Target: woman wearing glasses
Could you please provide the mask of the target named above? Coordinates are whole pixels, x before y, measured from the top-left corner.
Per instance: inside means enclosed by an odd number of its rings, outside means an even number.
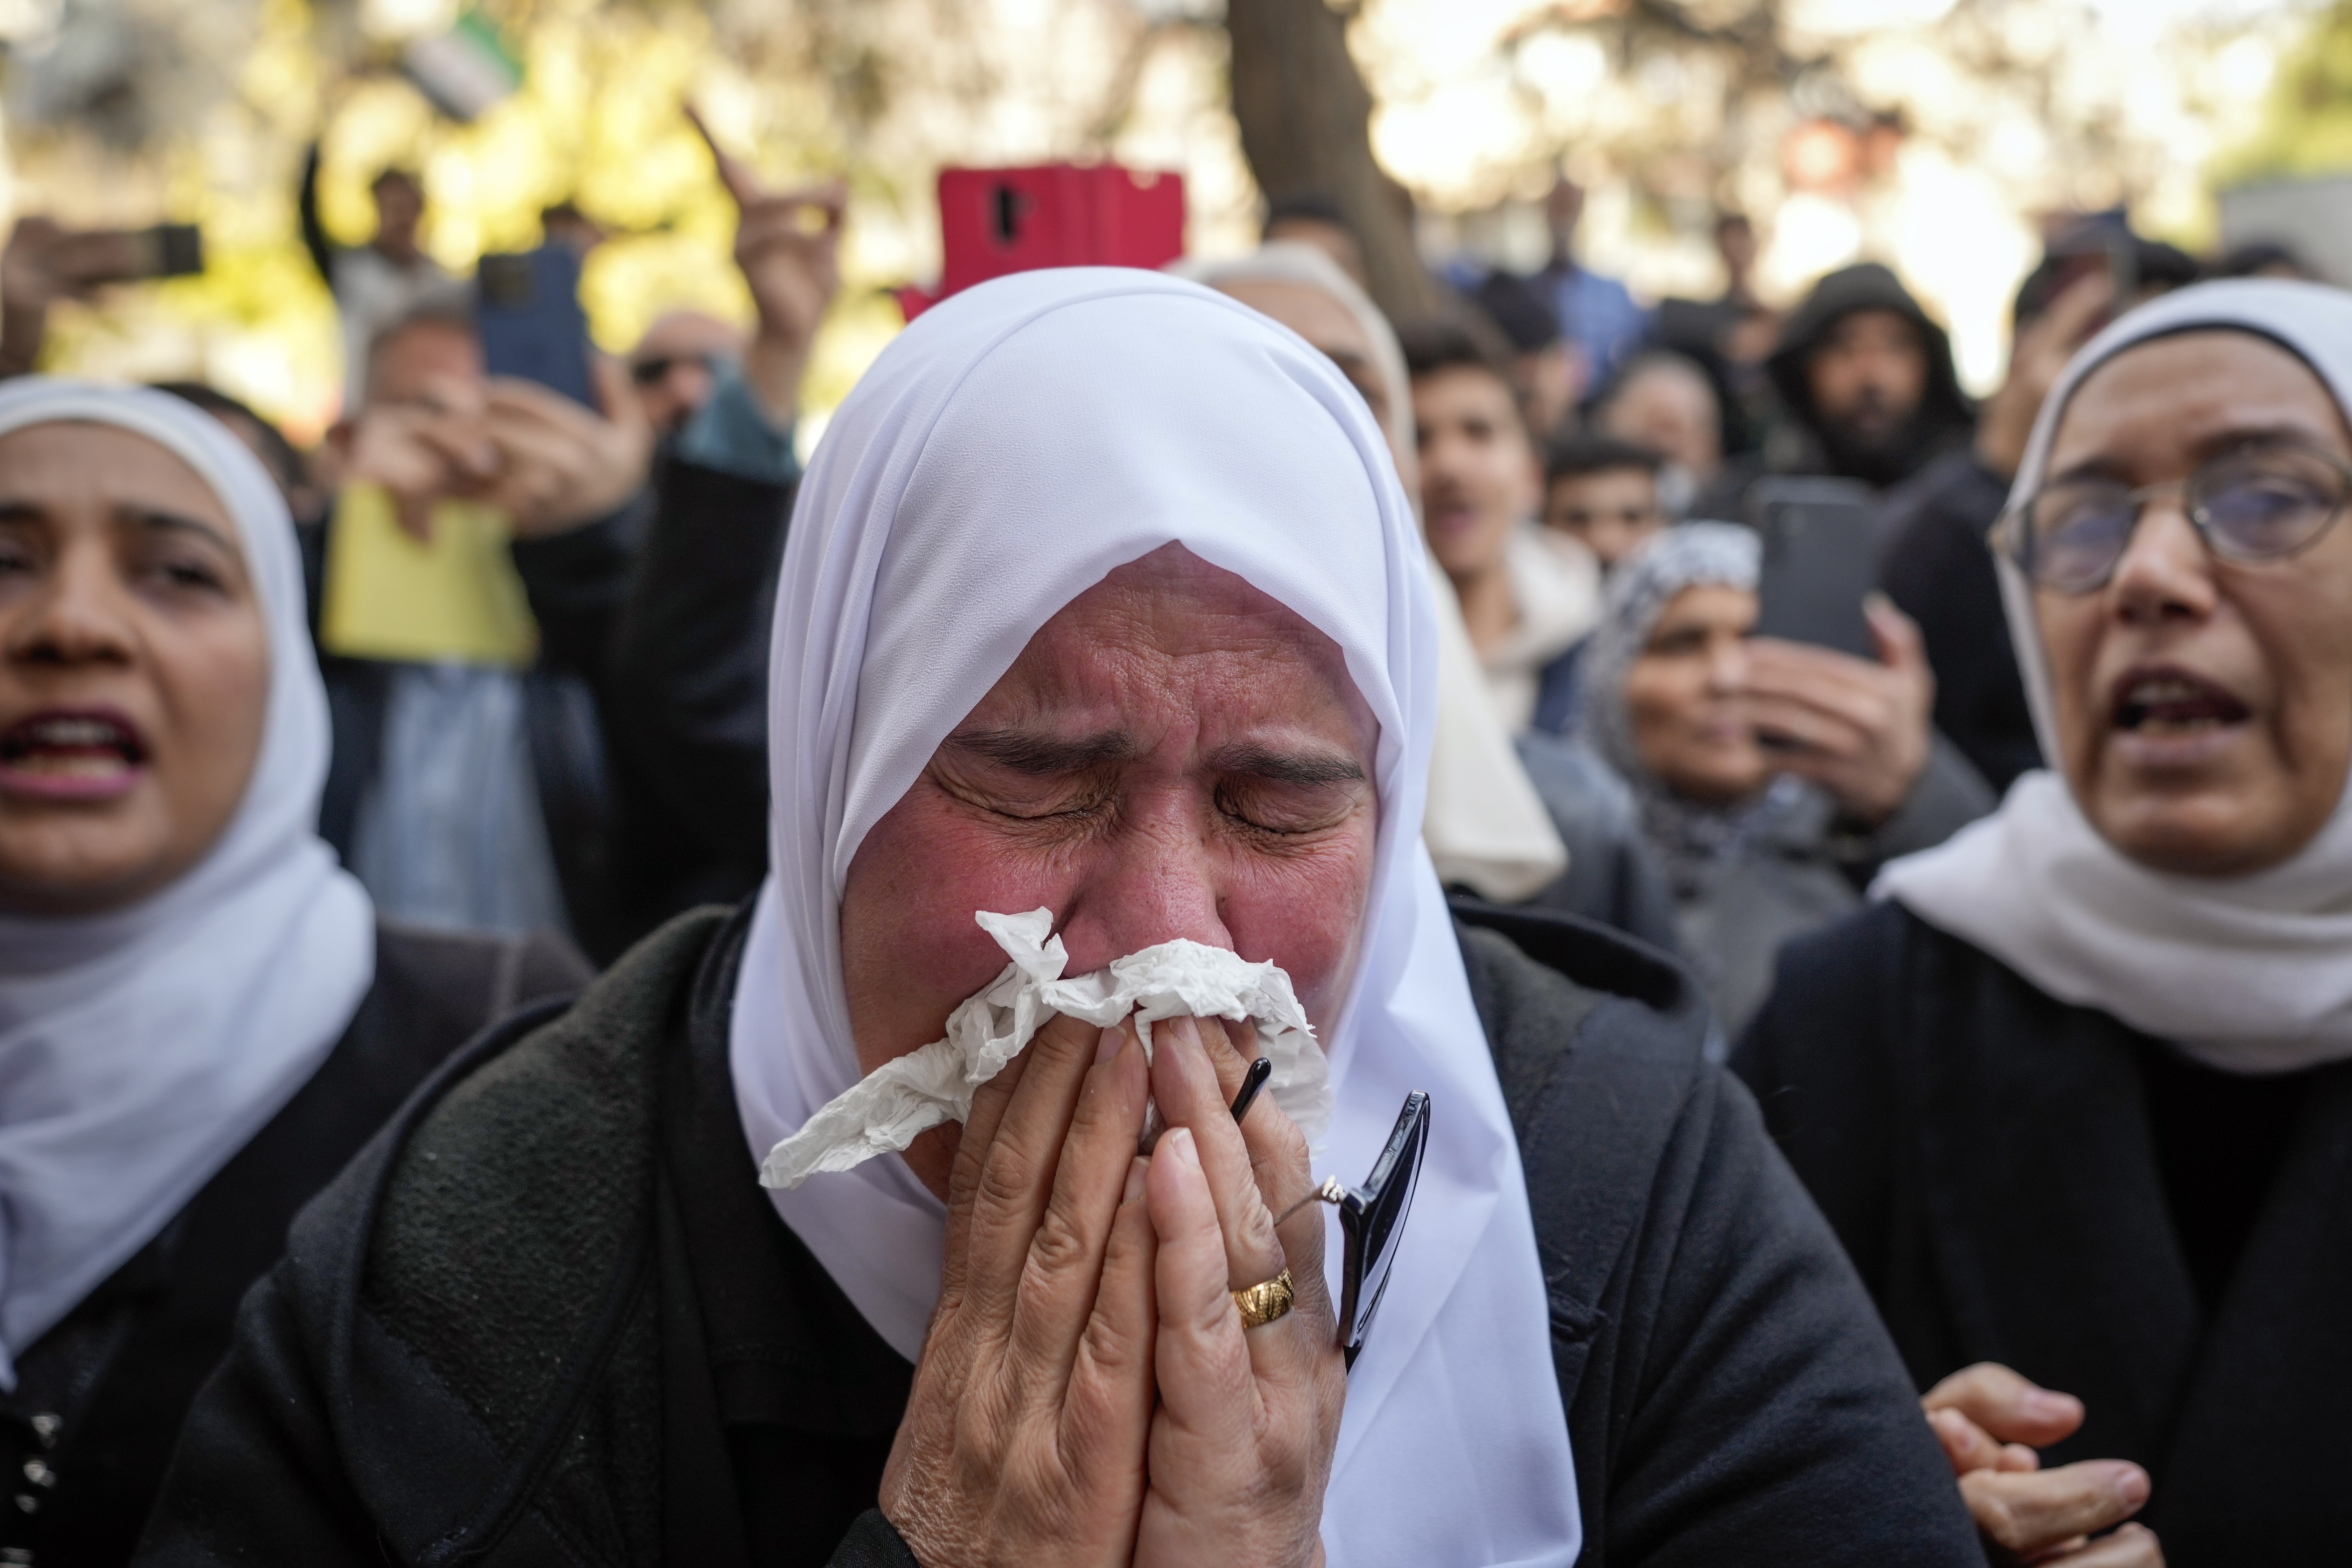
[[[1967,1518],[1866,1299],[1734,1081],[1700,1062],[1703,1009],[1675,970],[1609,935],[1537,915],[1465,933],[1452,921],[1417,833],[1435,700],[1433,620],[1415,527],[1378,425],[1328,360],[1239,302],[1153,273],[1038,272],[983,285],[924,315],[845,402],[804,484],[781,574],[770,686],[772,874],[751,905],[684,916],[625,958],[559,1022],[492,1037],[308,1213],[184,1440],[146,1557],[159,1563],[787,1563],[1570,1564],[1587,1541],[1615,1561],[1975,1562]],[[1314,1150],[1216,1017],[1163,1021],[1148,1065],[1130,1030],[1057,1016],[955,1116],[871,1159],[763,1191],[761,1163],[853,1086],[937,1042],[1006,958],[975,915],[1042,910],[1076,975],[1179,937],[1281,966],[1328,1058],[1328,1129]],[[1148,1095],[1168,1130],[1138,1159]]]
[[[2120,1563],[2194,1563],[2319,1561],[2352,1540],[2352,1452],[2339,1398],[2352,1374],[2352,1212],[2344,1200],[2352,1119],[2352,532],[2341,521],[2352,479],[2352,295],[2268,280],[2196,287],[2130,313],[2082,351],[2045,405],[1996,541],[2011,622],[2050,772],[2026,774],[1995,816],[1883,875],[1880,905],[1787,951],[1776,993],[1737,1059],[1795,1164],[1859,1264],[1922,1387],[1939,1429],[1978,1514],[2014,1550],[2046,1550],[2137,1512],[2157,1533],[2133,1527],[2049,1561]],[[2046,1447],[2052,1469],[2015,1470],[2002,1443]]]

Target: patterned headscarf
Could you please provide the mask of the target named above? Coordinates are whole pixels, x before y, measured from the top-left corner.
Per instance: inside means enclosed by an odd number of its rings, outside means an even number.
[[[1760,577],[1760,542],[1753,531],[1726,522],[1695,521],[1664,531],[1619,564],[1610,579],[1602,617],[1581,660],[1582,698],[1578,738],[1623,777],[1634,794],[1645,838],[1659,855],[1678,900],[1697,893],[1717,869],[1746,858],[1809,802],[1809,785],[1781,774],[1758,793],[1730,805],[1705,805],[1681,796],[1650,770],[1640,755],[1624,695],[1626,681],[1663,612],[1680,594],[1695,586],[1719,585],[1754,592]]]

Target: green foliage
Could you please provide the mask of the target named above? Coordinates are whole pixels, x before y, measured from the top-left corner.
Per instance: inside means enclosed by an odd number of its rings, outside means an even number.
[[[2340,0],[2315,16],[2305,38],[2281,57],[2257,132],[2217,160],[2211,172],[2216,184],[2224,186],[2264,180],[2352,172],[2352,0]]]

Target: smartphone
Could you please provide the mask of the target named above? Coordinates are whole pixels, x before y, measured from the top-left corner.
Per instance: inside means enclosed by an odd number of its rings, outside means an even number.
[[[57,253],[59,270],[78,284],[89,285],[134,281],[200,274],[205,268],[201,231],[195,225],[165,224],[137,230],[89,230],[59,235]]]
[[[591,382],[589,328],[578,297],[581,262],[577,253],[562,246],[543,246],[530,252],[489,254],[480,258],[477,279],[478,330],[488,374],[531,380],[591,408],[597,406]]]
[[[1762,538],[1762,558],[1756,635],[1802,642],[1871,659],[1877,658],[1876,644],[1864,611],[1864,599],[1876,586],[1876,528],[1869,489],[1852,480],[1768,476],[1750,488],[1749,521]]]
[[[929,305],[982,281],[1024,270],[1076,266],[1120,266],[1156,269],[1183,254],[1186,206],[1182,175],[1102,164],[942,169],[938,182],[943,261],[940,281],[936,290],[901,289],[900,300],[910,319]]]

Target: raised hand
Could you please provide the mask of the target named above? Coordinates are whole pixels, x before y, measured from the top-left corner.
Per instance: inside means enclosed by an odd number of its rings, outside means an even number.
[[[740,216],[733,256],[753,299],[759,324],[743,363],[744,376],[778,427],[790,425],[796,415],[798,391],[816,331],[839,287],[839,244],[846,201],[845,186],[838,180],[784,191],[770,191],[744,163],[721,149],[700,117],[689,106],[685,112],[710,149],[719,177],[737,204]]]
[[[590,365],[600,408],[593,410],[534,383],[506,377],[489,381],[482,432],[497,454],[494,470],[475,495],[505,512],[518,538],[545,537],[608,516],[625,503],[646,482],[656,438],[645,410],[615,362],[598,354]]]
[[[978,1091],[957,1148],[950,1184],[941,1292],[882,1484],[880,1508],[925,1568],[1008,1563],[1046,1565],[1126,1564],[1132,1561],[1146,1486],[1145,1456],[1152,1413],[1154,1238],[1147,1211],[1145,1163],[1136,1158],[1148,1085],[1140,1047],[1127,1035],[1057,1016],[999,1076]]]
[[[2007,1367],[1982,1362],[1943,1379],[1922,1398],[1922,1405],[1953,1467],[1965,1501],[1997,1563],[2062,1565],[2065,1568],[2162,1568],[2162,1552],[2155,1533],[2129,1521],[2149,1496],[2149,1478],[2138,1466],[2118,1460],[2089,1460],[2043,1471],[2034,1449],[2061,1440],[2079,1427],[2085,1412],[2074,1396],[2042,1390]],[[2113,1531],[2094,1541],[2093,1531]]]

